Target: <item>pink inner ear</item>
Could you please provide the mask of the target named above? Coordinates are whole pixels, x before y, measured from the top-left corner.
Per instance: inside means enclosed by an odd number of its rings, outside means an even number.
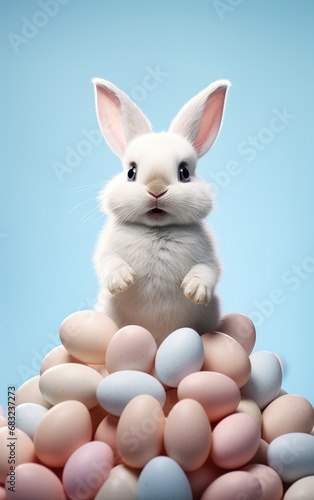
[[[220,88],[210,95],[205,104],[198,134],[194,142],[194,146],[197,151],[199,151],[205,146],[207,151],[211,147],[215,140],[218,134],[222,118],[223,113],[224,101],[226,92],[226,88]]]
[[[127,146],[127,142],[124,131],[124,127],[120,101],[114,93],[99,85],[97,85],[97,107],[99,123],[104,136],[110,145],[117,147],[123,152]]]

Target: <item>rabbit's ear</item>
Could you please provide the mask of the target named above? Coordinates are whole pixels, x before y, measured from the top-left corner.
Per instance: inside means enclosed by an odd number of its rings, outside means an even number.
[[[123,92],[111,83],[107,81],[94,77],[93,82],[95,86],[96,102],[96,110],[100,128],[110,148],[121,158],[129,142],[134,138],[139,135],[151,132],[151,127],[148,120],[134,102]]]
[[[226,80],[220,80],[213,83],[194,97],[186,104],[182,108],[172,122],[170,128],[170,132],[176,133],[182,135],[191,142],[195,149],[199,158],[205,154],[213,144],[218,134],[223,115],[224,103],[227,90],[231,83]]]

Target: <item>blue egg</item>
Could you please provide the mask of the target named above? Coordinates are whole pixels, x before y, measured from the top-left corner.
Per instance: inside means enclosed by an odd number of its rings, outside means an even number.
[[[193,498],[191,487],[187,478],[182,468],[172,459],[166,456],[159,456],[150,460],[145,466],[140,474],[138,481],[138,487],[137,500],[192,500]]]
[[[171,387],[177,387],[183,378],[190,374],[200,370],[204,361],[204,350],[200,335],[195,330],[186,327],[178,329],[171,333],[162,343],[158,349],[155,360],[155,368],[158,378],[165,384]]]
[[[110,413],[119,417],[129,401],[135,397],[142,394],[147,394],[152,396],[157,399],[161,406],[165,405],[166,394],[162,384],[155,378],[147,373],[134,370],[122,370],[110,374],[103,379],[99,384],[96,391],[97,400],[102,407]]]
[[[250,355],[251,369],[251,374],[249,380],[241,389],[242,396],[248,397],[256,402],[260,409],[264,409],[268,404],[276,398],[280,390],[282,381],[282,371],[280,363],[276,355],[268,351],[259,351]]]
[[[42,419],[48,411],[48,409],[39,404],[33,403],[22,403],[16,407],[15,414],[15,423],[16,427],[20,429],[26,433],[33,441],[34,435],[38,426]]]
[[[296,432],[294,433],[288,433],[275,438],[269,445],[267,451],[267,464],[277,472],[283,481],[288,482],[294,482],[306,476],[314,475],[314,436],[309,434]]]

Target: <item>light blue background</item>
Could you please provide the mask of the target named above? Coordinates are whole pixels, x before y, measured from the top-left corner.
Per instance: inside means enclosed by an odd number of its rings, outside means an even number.
[[[313,322],[314,273],[313,216],[314,209],[313,128],[313,25],[314,5],[311,0],[225,0],[218,2],[205,0],[156,2],[132,1],[70,0],[45,16],[40,0],[1,0],[1,61],[2,134],[0,248],[1,264],[1,403],[6,404],[6,386],[17,385],[37,374],[41,359],[58,341],[58,326],[67,315],[79,309],[92,308],[97,292],[97,283],[91,260],[97,235],[105,221],[98,211],[97,194],[106,181],[119,170],[119,161],[103,142],[84,148],[84,132],[97,129],[91,78],[97,76],[110,80],[134,98],[157,130],[166,129],[174,115],[185,102],[215,79],[228,77],[233,85],[229,94],[222,131],[213,149],[199,163],[199,176],[216,183],[217,209],[209,220],[215,234],[224,268],[219,288],[224,313],[236,311],[255,315],[258,337],[256,348],[273,351],[281,356],[285,365],[284,389],[303,395],[314,403]],[[53,168],[56,162],[66,165],[66,155],[70,147],[86,155],[76,158],[77,165],[58,178]],[[258,149],[245,153],[250,136],[259,138]],[[289,117],[283,127],[273,116],[285,110]],[[236,175],[225,175],[232,161],[236,162]],[[37,31],[29,27],[25,28],[27,21],[43,24]],[[25,38],[14,43],[8,39],[9,32]],[[161,73],[157,80],[148,79],[148,74],[159,69]],[[297,266],[301,266],[303,277],[296,278]],[[270,297],[279,303],[265,306]],[[258,304],[265,310],[257,316]]]

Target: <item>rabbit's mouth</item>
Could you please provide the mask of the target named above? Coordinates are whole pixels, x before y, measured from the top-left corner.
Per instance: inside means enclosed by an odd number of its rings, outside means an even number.
[[[154,217],[158,218],[163,216],[167,214],[166,213],[164,210],[158,208],[154,208],[154,209],[149,210],[148,214],[153,217]]]

